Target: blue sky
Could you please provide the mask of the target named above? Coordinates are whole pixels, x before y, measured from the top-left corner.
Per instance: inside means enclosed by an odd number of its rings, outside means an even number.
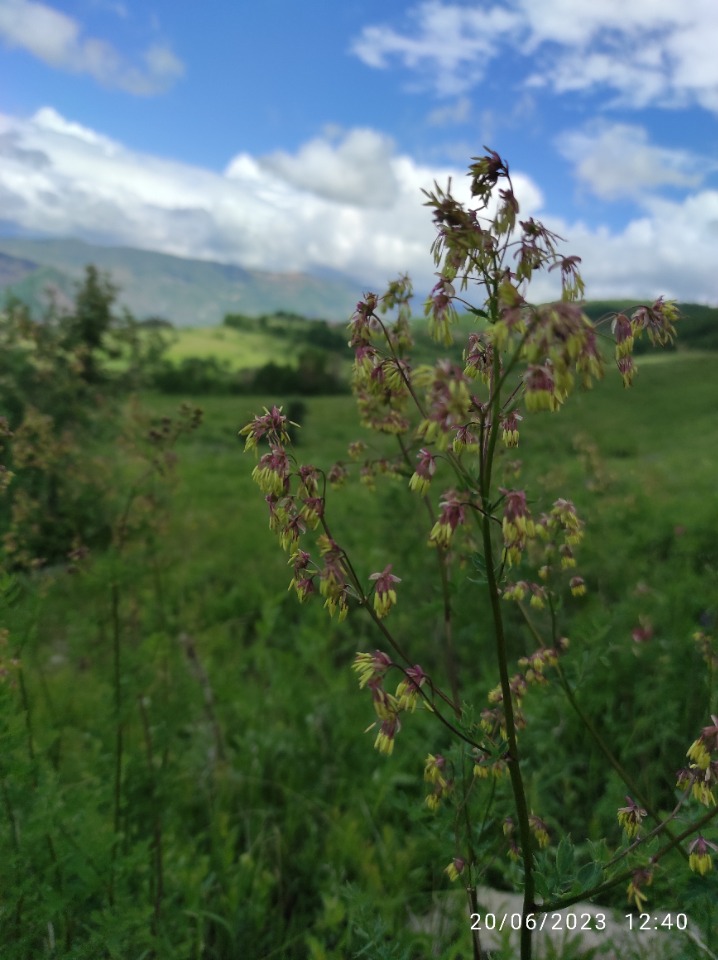
[[[276,0],[201,3],[196,0],[0,0],[0,221],[7,230],[125,244],[268,270],[334,268],[376,288],[406,269],[424,294],[433,283],[432,226],[420,190],[451,177],[460,196],[466,195],[465,165],[487,144],[509,160],[524,214],[539,218],[566,239],[566,252],[582,255],[588,297],[664,295],[718,304],[716,273],[718,234],[718,5],[714,0],[514,0],[356,2]],[[541,300],[553,290],[540,280],[531,296]]]

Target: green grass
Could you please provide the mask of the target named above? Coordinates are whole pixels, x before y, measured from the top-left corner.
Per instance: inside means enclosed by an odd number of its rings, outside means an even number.
[[[201,328],[183,328],[174,332],[172,345],[168,351],[167,358],[176,363],[189,358],[215,358],[222,362],[226,362],[232,371],[258,367],[270,362],[291,363],[293,358],[289,355],[277,356],[277,342],[276,338],[259,330],[253,331],[240,331],[222,326]]]
[[[7,624],[22,661],[22,684],[0,687],[2,827],[0,841],[0,953],[9,960],[154,956],[208,960],[372,956],[429,958],[435,945],[409,929],[408,914],[428,915],[435,892],[449,890],[442,869],[454,853],[450,825],[426,811],[421,776],[425,755],[447,747],[428,713],[407,718],[391,760],[373,751],[371,698],[359,690],[348,666],[355,651],[382,645],[358,609],[341,625],[327,619],[318,600],[302,608],[287,590],[291,571],[268,528],[265,505],[250,476],[254,458],[244,454],[236,432],[255,412],[291,397],[150,397],[142,400],[158,419],[186,399],[204,408],[204,425],[178,443],[178,466],[165,513],[161,487],[150,526],[123,555],[99,554],[75,577],[60,569],[19,579],[20,595],[7,612]],[[538,511],[559,495],[572,498],[588,519],[586,543],[578,557],[590,594],[559,612],[572,643],[565,666],[585,708],[644,788],[662,805],[671,802],[674,771],[717,702],[690,634],[718,614],[714,426],[718,394],[711,356],[675,354],[659,362],[640,357],[635,387],[624,392],[617,377],[571,399],[559,415],[540,414],[523,421],[520,447],[505,458],[524,460],[523,482]],[[423,549],[430,523],[397,481],[378,482],[378,496],[354,484],[329,497],[329,521],[364,577],[392,562],[402,581],[392,624],[422,664],[443,675],[435,639],[441,615],[431,557]],[[615,813],[625,794],[555,692],[537,690],[525,702],[532,722],[525,740],[532,803],[553,829],[570,829],[575,838],[616,834]],[[494,682],[488,615],[465,568],[454,570],[457,642],[468,694],[482,695]],[[308,398],[296,456],[326,468],[358,437],[351,397]],[[697,896],[716,894],[712,878],[690,884],[684,863],[677,860],[653,884],[651,906],[701,911]],[[121,489],[141,472],[137,461],[109,443],[103,449]],[[116,735],[122,728],[123,750],[119,836],[113,829]],[[444,959],[470,956],[465,930],[440,948]],[[230,329],[204,333],[208,349],[247,340]],[[651,620],[653,638],[637,645],[630,635],[642,615]],[[528,640],[509,614],[514,653],[526,652]],[[502,883],[511,869],[499,857],[487,877]],[[118,634],[121,685],[114,685],[113,638]],[[157,849],[162,849],[163,893],[158,897]],[[386,454],[391,440],[382,438],[377,451]]]

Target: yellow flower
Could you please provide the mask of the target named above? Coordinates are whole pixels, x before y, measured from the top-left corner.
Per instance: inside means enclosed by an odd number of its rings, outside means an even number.
[[[705,840],[700,834],[692,843],[689,848],[689,866],[691,870],[698,873],[702,876],[706,875],[713,867],[712,859],[710,850],[718,850],[715,844]]]

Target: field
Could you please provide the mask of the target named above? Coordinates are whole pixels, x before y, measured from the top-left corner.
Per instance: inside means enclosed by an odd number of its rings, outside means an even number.
[[[173,397],[148,394],[123,409],[125,444],[100,439],[91,454],[112,479],[116,517],[112,544],[70,565],[61,563],[5,581],[6,624],[16,665],[0,690],[2,829],[0,836],[0,955],[8,960],[171,957],[210,960],[470,957],[471,945],[461,895],[443,873],[453,849],[448,823],[426,809],[421,775],[426,755],[445,748],[430,717],[420,712],[405,725],[391,758],[373,751],[372,706],[349,668],[354,654],[381,643],[364,611],[355,608],[342,625],[328,618],[318,597],[302,608],[287,589],[292,572],[268,527],[266,509],[236,431],[264,407],[293,397]],[[714,632],[718,598],[715,420],[718,398],[713,354],[692,353],[639,358],[639,374],[631,392],[611,377],[592,395],[576,394],[559,417],[536,413],[515,455],[524,461],[523,484],[536,501],[558,489],[589,518],[580,567],[589,592],[565,611],[571,642],[564,666],[599,734],[617,744],[618,759],[659,810],[670,810],[687,748],[718,706],[714,658],[693,637]],[[403,582],[392,625],[427,666],[441,672],[435,641],[442,604],[424,564],[426,523],[398,480],[378,478],[376,494],[356,482],[329,496],[333,530],[365,577],[391,563]],[[547,822],[580,837],[617,839],[616,809],[624,803],[624,787],[556,692],[529,697],[532,804]],[[685,940],[680,956],[708,956],[718,951],[715,875],[695,876],[678,854],[664,861],[649,891],[648,910],[687,911],[711,954]],[[454,572],[457,615],[455,638],[466,698],[481,702],[494,682],[487,611],[478,604],[471,569]],[[351,396],[305,398],[297,456],[327,469],[363,431],[355,425]],[[203,409],[203,424],[176,440],[177,465],[148,479],[145,432],[184,401]],[[223,355],[235,366],[275,355],[235,330],[217,329],[183,335],[175,356]],[[515,878],[515,865],[491,852],[484,881],[501,889]],[[439,901],[450,919],[439,937],[430,932]],[[623,888],[604,903],[626,913]],[[575,945],[561,956],[590,956]]]
[[[179,332],[168,353],[168,358],[176,363],[188,358],[216,358],[229,364],[232,369],[239,370],[262,365],[275,359],[273,355],[276,349],[276,342],[259,331],[251,333],[243,332],[221,327],[190,329]]]

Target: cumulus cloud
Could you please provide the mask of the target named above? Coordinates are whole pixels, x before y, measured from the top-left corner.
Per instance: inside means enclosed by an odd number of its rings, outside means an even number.
[[[281,150],[262,158],[262,166],[289,184],[322,198],[366,207],[385,207],[395,200],[398,187],[392,164],[393,143],[391,139],[371,129],[352,129],[339,140],[339,133],[314,139],[303,145],[294,156]],[[230,177],[233,171],[231,165],[227,172]]]
[[[355,182],[358,202],[336,199],[306,187],[308,177],[313,188],[318,170],[309,162],[300,167],[302,184],[292,182],[295,172],[276,171],[263,159],[240,152],[222,174],[130,151],[121,144],[60,116],[54,109],[44,108],[27,121],[0,117],[0,192],[5,216],[29,231],[102,239],[176,254],[224,261],[258,269],[299,270],[328,265],[379,286],[402,270],[413,269],[419,282],[429,280],[434,270],[428,252],[433,234],[430,214],[423,208],[420,188],[453,176],[465,190],[461,169],[423,167],[409,158],[388,154],[381,169],[391,192],[383,206],[368,206]],[[367,131],[351,131],[329,152],[330,163],[340,163],[343,145],[350,144],[349,155],[355,159],[357,145],[373,145],[373,157],[381,156],[389,141]],[[314,148],[298,152],[298,157],[312,156]]]
[[[683,4],[670,0],[559,0],[499,0],[481,11],[446,0],[424,0],[409,11],[409,22],[401,29],[384,24],[366,26],[351,47],[355,55],[372,68],[385,68],[393,61],[416,73],[441,96],[455,95],[468,91],[483,79],[492,61],[509,50],[516,55],[538,58],[539,68],[523,78],[528,86],[546,85],[559,92],[600,88],[613,90],[619,103],[638,107],[653,104],[673,106],[696,104],[718,113],[718,58],[714,56],[715,37],[718,32],[718,4],[713,0],[695,0]]]
[[[443,187],[452,176],[455,195],[468,202],[468,181],[461,167],[425,165],[392,151],[387,159],[395,188],[383,207],[323,195],[296,183],[246,151],[235,156],[223,174],[128,150],[124,145],[45,108],[26,121],[0,116],[0,207],[5,218],[32,233],[68,236],[151,249],[182,256],[210,259],[256,269],[287,271],[327,267],[347,273],[377,290],[400,272],[409,271],[422,295],[433,286],[435,268],[428,252],[435,231],[421,191],[437,180]],[[646,196],[642,215],[617,233],[557,220],[544,210],[542,193],[529,176],[512,172],[522,216],[538,216],[567,240],[566,253],[582,255],[590,296],[662,294],[715,303],[713,252],[718,238],[718,191],[703,190],[677,203]],[[555,272],[532,287],[532,298],[540,300],[556,295]],[[335,152],[356,133],[360,142],[387,143],[378,132],[374,141],[363,131],[349,131],[332,146]]]
[[[87,73],[107,87],[118,88],[137,95],[153,95],[168,89],[184,72],[184,65],[166,44],[153,44],[142,54],[139,63],[131,63],[109,43],[101,39],[84,34],[82,26],[78,21],[48,5],[34,0],[5,0],[0,6],[0,36],[8,46],[22,48],[52,67],[75,73]]]
[[[552,226],[569,239],[570,252],[583,257],[582,270],[587,289],[587,295],[595,299],[616,297],[637,298],[662,295],[687,302],[701,302],[718,305],[718,294],[715,283],[715,251],[718,240],[718,190],[702,190],[681,201],[669,201],[652,198],[646,203],[644,214],[632,221],[622,231],[612,232],[606,229],[591,229],[583,224],[568,224],[554,221]]]
[[[560,153],[574,165],[576,177],[598,197],[609,200],[625,197],[637,198],[660,187],[669,186],[694,188],[700,185],[706,174],[718,168],[717,163],[684,150],[661,147],[650,143],[646,129],[634,124],[600,122],[591,124],[584,129],[566,132],[557,141]]]

